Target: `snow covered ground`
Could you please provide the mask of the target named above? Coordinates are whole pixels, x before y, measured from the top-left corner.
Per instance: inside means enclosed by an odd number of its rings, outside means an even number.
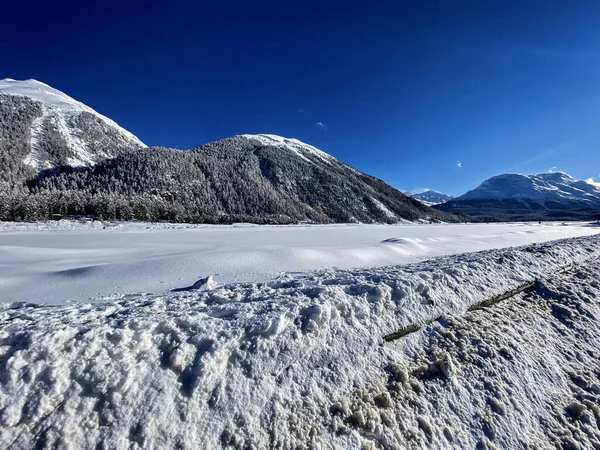
[[[600,228],[578,223],[507,224],[405,225],[258,226],[245,225],[227,226],[206,226],[130,223],[104,229],[99,223],[50,222],[36,224],[0,223],[0,302],[27,302],[57,304],[82,301],[139,292],[161,292],[193,285],[198,279],[213,275],[218,283],[268,281],[283,273],[335,267],[345,269],[415,262],[431,257],[542,242],[568,237],[584,236],[598,233]]]
[[[98,303],[49,306],[14,304],[0,309],[0,448],[113,448],[117,449],[212,448],[591,448],[600,446],[600,236],[595,236],[438,258],[415,264],[351,270],[328,270],[284,276],[267,283],[231,284],[204,291],[169,292],[158,295],[131,295]],[[360,227],[350,231],[333,227],[330,239],[366,234],[365,239],[401,238],[403,227]],[[492,246],[494,232],[483,233],[485,226],[443,229],[462,234],[466,250],[475,242]],[[496,304],[478,309],[473,307],[494,296],[538,278],[536,287]],[[494,233],[507,243],[539,233],[510,234],[538,227],[503,226]],[[234,236],[234,230],[182,230],[181,242],[215,234]],[[140,234],[162,238],[161,230],[153,232],[114,230],[123,245],[139,240]],[[64,248],[64,232],[6,234],[13,237],[53,235],[56,248]],[[406,327],[423,328],[390,343],[382,337]],[[85,241],[97,236],[97,247],[113,231],[86,232]],[[547,227],[549,236],[558,234],[561,227]],[[286,231],[272,230],[275,242]],[[268,232],[261,227],[255,239]],[[412,239],[444,235],[417,235]],[[240,232],[248,241],[248,229]]]

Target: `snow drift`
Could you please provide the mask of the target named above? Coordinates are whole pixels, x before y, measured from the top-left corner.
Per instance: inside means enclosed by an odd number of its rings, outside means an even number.
[[[160,292],[192,286],[198,279],[212,274],[221,285],[236,282],[263,282],[274,279],[283,272],[301,272],[329,267],[344,269],[417,262],[438,256],[529,244],[595,234],[599,229],[584,223],[562,224],[558,223],[534,224],[464,224],[383,226],[379,225],[259,226],[246,225],[216,226],[181,224],[119,223],[105,226],[99,222],[82,223],[63,221],[28,224],[22,223],[0,223],[0,304],[34,298],[37,303],[81,302],[108,296],[115,292]]]
[[[186,291],[155,296],[133,295],[103,304],[48,307],[20,303],[7,306],[0,313],[0,445],[5,448],[266,448],[309,448],[498,447],[573,445],[591,446],[598,443],[599,314],[599,237],[585,237],[512,249],[445,257],[414,265],[345,271],[333,270],[286,276],[270,283],[226,285],[207,291]],[[468,307],[535,278],[546,279],[535,289],[491,308],[466,313]],[[410,325],[435,320],[421,331],[386,344],[382,336]],[[575,263],[576,271],[550,277],[557,269]]]

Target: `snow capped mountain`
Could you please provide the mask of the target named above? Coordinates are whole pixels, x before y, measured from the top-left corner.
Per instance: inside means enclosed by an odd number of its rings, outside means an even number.
[[[457,217],[429,208],[394,189],[380,180],[362,173],[315,147],[295,139],[269,134],[244,134],[204,145],[192,151],[145,147],[141,141],[112,121],[82,103],[43,83],[34,80],[20,81],[5,79],[0,82],[0,218],[34,220],[48,218],[48,214],[94,214],[107,218],[229,223],[243,221],[263,223],[327,222],[382,222],[393,223],[406,220],[459,221]]]
[[[593,178],[588,178],[590,179],[586,179],[585,182],[586,183],[593,186],[597,188],[600,188],[600,182],[596,182]]]
[[[68,169],[53,171],[28,183],[33,194],[26,198],[41,203],[39,207],[26,209],[19,206],[24,202],[18,197],[4,214],[0,205],[0,217],[43,218],[51,209],[57,214],[80,214],[85,211],[110,219],[170,220],[180,222],[229,223],[233,222],[284,223],[312,222],[317,223],[392,223],[420,220],[458,222],[458,217],[431,208],[407,196],[378,179],[363,173],[314,147],[298,140],[272,135],[261,134],[235,136],[206,144],[191,151],[157,148],[137,149],[100,162],[93,167],[75,171]]]
[[[315,147],[295,139],[269,134],[244,134],[207,144],[188,152],[147,147],[136,137],[93,109],[44,83],[34,80],[19,81],[6,79],[0,81],[0,218],[34,220],[48,218],[48,214],[95,214],[106,218],[187,221],[221,223],[245,221],[262,223],[327,222],[377,222],[394,223],[405,220],[459,221],[458,217],[432,209],[394,189],[380,180],[360,172]]]
[[[548,201],[577,200],[592,202],[600,200],[600,188],[589,181],[576,180],[568,174],[560,172],[532,175],[506,174],[493,177],[485,181],[477,188],[457,198],[457,200],[478,199],[524,199],[544,203]]]
[[[473,216],[485,216],[505,219],[514,216],[515,220],[529,218],[533,220],[552,219],[587,219],[600,213],[600,186],[592,180],[576,180],[568,174],[561,172],[529,175],[513,174],[506,174],[495,176],[485,181],[477,188],[439,207],[442,210],[458,212]]]
[[[100,114],[93,109],[44,83],[34,80],[21,81],[10,79],[0,80],[0,116],[2,120],[0,133],[4,144],[0,151],[8,151],[6,147],[12,147],[11,152],[22,156],[22,162],[36,171],[52,168],[58,165],[85,166],[92,165],[100,160],[111,157],[127,149],[146,147],[138,138],[108,118]]]
[[[268,189],[277,192],[278,203],[284,204],[289,203],[292,211],[302,212],[306,220],[346,222],[387,222],[392,223],[404,220],[430,219],[454,221],[458,219],[450,216],[444,217],[431,215],[434,210],[427,208],[391,187],[380,180],[365,174],[317,148],[297,139],[268,134],[243,134],[204,145],[195,150],[205,158],[221,160],[225,157],[239,160],[235,164],[244,177],[253,180],[260,180],[261,185],[267,182]]]
[[[23,81],[19,81],[8,78],[0,81],[0,94],[15,95],[27,97],[42,102],[45,107],[50,111],[55,111],[59,114],[64,115],[70,112],[74,113],[87,112],[94,115],[110,126],[113,127],[126,137],[140,146],[145,146],[138,138],[120,126],[110,119],[100,114],[93,109],[44,83],[31,79]]]
[[[413,194],[409,194],[414,198],[429,206],[431,206],[439,204],[444,203],[454,198],[453,196],[446,194],[433,190],[427,190],[421,193]]]

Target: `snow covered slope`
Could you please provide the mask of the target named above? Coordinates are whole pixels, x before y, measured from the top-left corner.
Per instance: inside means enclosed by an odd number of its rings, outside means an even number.
[[[63,164],[74,166],[84,166],[91,165],[101,159],[114,156],[124,149],[130,149],[145,146],[139,139],[110,119],[100,114],[91,108],[44,83],[34,80],[21,81],[10,79],[0,80],[0,112],[3,116],[2,126],[15,128],[15,121],[26,121],[26,126],[18,125],[20,133],[11,138],[19,143],[26,142],[28,151],[22,161],[37,171],[54,167]]]
[[[330,155],[297,140],[271,135],[241,135],[209,143],[190,151],[160,148],[139,148],[99,162],[92,167],[74,170],[70,167],[49,171],[29,182],[24,192],[3,196],[0,188],[0,219],[31,221],[49,219],[52,214],[66,215],[91,214],[110,220],[131,220],[218,223],[244,222],[285,224],[302,222],[325,223],[397,223],[403,221],[458,222],[464,219],[431,208],[409,197],[378,179],[355,169]]]
[[[432,190],[427,190],[420,193],[415,194],[411,194],[412,197],[416,199],[429,206],[431,206],[439,204],[444,203],[454,198],[453,196],[436,191]]]
[[[41,307],[23,302],[0,310],[0,447],[15,449],[44,448],[189,448],[324,448],[593,448],[599,445],[600,391],[600,284],[600,242],[597,236],[525,247],[441,258],[416,265],[347,271],[334,270],[289,276],[267,284],[228,285],[211,290],[128,296],[102,304]],[[535,279],[540,280],[536,287],[496,305],[487,305],[486,300]],[[388,343],[383,337],[402,329],[416,331]],[[573,263],[575,268],[561,274],[556,270]]]
[[[568,237],[593,235],[600,230],[586,224],[495,224],[397,225],[393,226],[371,225],[282,226],[205,226],[131,223],[104,230],[98,221],[96,229],[93,225],[51,222],[46,224],[0,223],[0,302],[32,301],[57,304],[131,292],[159,292],[193,285],[198,279],[213,275],[218,283],[243,282],[265,282],[278,276],[283,272],[295,272],[333,267],[348,269],[373,266],[416,262],[437,256],[543,242]]]
[[[195,150],[205,158],[213,158],[220,161],[230,159],[238,171],[243,172],[243,178],[256,179],[261,177],[261,184],[266,184],[267,189],[276,191],[280,203],[289,202],[300,203],[304,209],[308,206],[308,211],[303,213],[307,219],[322,222],[321,214],[336,222],[380,222],[395,223],[404,219],[409,220],[428,219],[450,221],[458,221],[457,217],[437,215],[437,211],[424,206],[378,179],[361,172],[332,156],[314,147],[296,139],[267,134],[251,135],[247,134],[232,137],[204,145]]]
[[[576,180],[568,174],[560,172],[533,175],[506,174],[493,177],[485,181],[477,188],[457,198],[457,200],[480,199],[524,199],[543,204],[550,201],[577,201],[598,202],[600,198],[600,188],[592,183],[586,181]]]
[[[548,218],[573,219],[587,219],[596,215],[600,214],[600,187],[591,180],[576,180],[568,174],[560,172],[533,175],[506,174],[493,177],[485,181],[477,188],[440,206],[439,209],[447,211],[460,212],[467,215],[494,217],[504,219],[514,217],[517,221],[526,218],[543,220]]]
[[[55,212],[72,214],[93,213],[106,219],[129,219],[133,217],[149,221],[167,220],[181,222],[222,223],[243,222],[288,224],[302,222],[325,223],[395,223],[405,220],[460,222],[460,218],[428,207],[398,191],[381,180],[361,172],[315,148],[296,140],[270,135],[243,135],[215,141],[189,151],[159,148],[139,149],[102,162],[91,168],[76,172],[69,170],[53,173],[36,181],[30,199],[44,201],[44,205],[32,211],[44,211],[66,204],[70,206]],[[19,204],[3,217],[15,217]],[[53,196],[61,196],[62,203],[46,201]],[[33,218],[24,211],[28,221]],[[0,201],[0,218],[3,206]]]
[[[316,156],[327,162],[333,162],[335,158],[319,149],[294,138],[286,138],[281,136],[269,134],[244,134],[237,137],[239,137],[258,142],[266,146],[275,146],[287,149],[293,152],[302,158],[306,160],[305,153]]]

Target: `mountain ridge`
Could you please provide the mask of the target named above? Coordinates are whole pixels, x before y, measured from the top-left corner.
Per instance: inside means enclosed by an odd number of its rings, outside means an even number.
[[[0,111],[4,133],[0,135],[0,159],[6,162],[2,184],[8,188],[0,191],[0,219],[44,220],[54,215],[90,215],[107,219],[167,220],[181,222],[231,223],[243,221],[261,223],[335,222],[394,223],[406,220],[459,221],[459,217],[432,209],[394,189],[381,180],[361,172],[317,148],[297,139],[268,134],[244,134],[205,144],[188,151],[144,146],[139,140],[90,108],[65,94],[35,80],[20,82],[4,80],[0,83]]]
[[[104,218],[117,219],[168,220],[182,222],[229,223],[233,222],[284,223],[312,222],[317,223],[396,223],[404,220],[459,221],[458,217],[432,209],[401,193],[377,178],[362,173],[333,157],[326,157],[311,150],[302,151],[285,145],[272,145],[247,136],[235,136],[206,144],[190,151],[159,148],[145,148],[123,154],[90,167],[77,170],[68,167],[49,171],[35,181],[31,188],[37,197],[46,202],[40,209],[45,211],[61,197],[64,203],[54,210],[56,214],[73,214],[87,211]]]
[[[413,194],[409,194],[414,198],[429,206],[431,206],[444,203],[454,198],[453,196],[437,191],[430,189],[425,190],[425,191]]]
[[[112,120],[84,104],[42,82],[33,79],[21,81],[3,78],[0,82],[0,138],[4,144],[0,150],[0,156],[5,161],[14,156],[6,154],[9,150],[18,154],[21,160],[13,159],[11,166],[21,165],[21,172],[30,174],[61,165],[80,166],[89,166],[103,159],[112,157],[126,150],[145,147],[144,143],[131,133],[118,125]]]
[[[585,220],[596,217],[600,212],[600,188],[591,180],[577,180],[563,172],[546,173],[529,175],[515,174],[503,174],[492,177],[484,181],[476,188],[456,198],[435,207],[440,210],[464,214],[471,217],[495,220]]]

